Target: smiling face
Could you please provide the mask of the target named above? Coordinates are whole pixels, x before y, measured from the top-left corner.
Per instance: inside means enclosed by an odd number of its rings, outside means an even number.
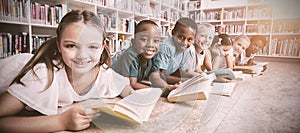
[[[195,35],[196,31],[189,27],[180,26],[175,32],[174,30],[173,36],[175,45],[177,49],[177,51],[182,52],[188,48],[194,43],[195,39]]]
[[[256,40],[251,40],[251,44],[248,49],[252,52],[251,53],[255,54],[256,53],[260,51],[262,48],[263,50],[264,45],[265,45],[263,41],[258,39],[254,39]]]
[[[195,48],[199,48],[197,49],[202,50],[209,48],[211,46],[214,36],[214,31],[212,31],[208,28],[203,28],[199,29],[197,34],[196,37]]]
[[[146,59],[148,60],[152,58],[157,54],[159,48],[160,42],[160,32],[159,28],[155,25],[151,24],[145,24],[140,27],[139,32],[135,34],[135,38],[133,40],[133,46],[138,52],[140,54]]]
[[[74,73],[82,74],[92,70],[97,64],[100,60],[101,55],[103,50],[103,36],[102,32],[98,30],[94,27],[90,25],[87,25],[81,22],[75,22],[77,23],[73,23],[66,27],[64,31],[62,32],[61,37],[59,44],[59,48],[61,52],[62,58],[64,62],[72,71]]]
[[[233,46],[234,54],[238,55],[239,54],[240,54],[248,48],[250,44],[250,42],[244,39],[237,39],[237,40],[233,42]]]

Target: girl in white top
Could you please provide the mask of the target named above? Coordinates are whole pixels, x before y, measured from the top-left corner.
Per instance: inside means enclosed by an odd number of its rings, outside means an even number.
[[[198,26],[198,30],[196,36],[195,43],[189,48],[191,49],[190,52],[192,62],[191,69],[192,71],[199,72],[199,73],[203,72],[202,67],[203,64],[208,72],[212,70],[212,66],[210,54],[208,50],[207,50],[211,45],[215,34],[215,30],[213,25],[207,23],[203,23]]]
[[[243,54],[245,54],[245,50],[249,47],[250,43],[250,39],[245,35],[240,35],[236,37],[235,38],[233,43],[234,57],[234,64],[237,65],[241,62],[240,57],[244,57]]]
[[[65,15],[61,21],[57,29],[57,37],[47,41],[41,46],[37,52],[20,71],[17,75],[14,71],[10,76],[16,76],[10,84],[5,81],[1,81],[2,89],[8,90],[0,98],[0,128],[2,132],[52,132],[64,130],[81,130],[89,127],[92,120],[92,116],[99,112],[91,112],[88,114],[77,102],[91,98],[112,98],[120,95],[125,96],[133,92],[132,88],[130,87],[128,78],[119,75],[110,68],[110,55],[106,44],[104,43],[105,33],[103,22],[92,12],[88,11],[73,10]],[[31,116],[23,117],[19,115],[25,108],[34,110],[43,115]],[[64,112],[58,114],[58,108],[67,106],[71,106]],[[18,61],[22,54],[18,57],[13,57]],[[8,75],[2,75],[3,68],[1,71],[1,78]],[[19,64],[23,66],[24,62]]]
[[[216,40],[216,43],[214,43],[215,41],[213,41],[213,42],[212,46],[209,49],[211,53],[212,57],[212,66],[213,70],[217,70],[225,68],[228,68],[233,69],[233,54],[232,41],[230,37],[226,34],[221,34],[217,36],[216,36],[215,40]]]

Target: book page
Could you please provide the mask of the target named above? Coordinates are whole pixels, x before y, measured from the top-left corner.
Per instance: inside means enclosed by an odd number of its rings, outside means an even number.
[[[134,93],[126,97],[119,101],[113,109],[114,111],[122,113],[130,117],[136,121],[140,123],[148,120],[154,107],[156,103],[159,99],[160,95],[162,94],[162,90],[159,88],[146,88],[144,89],[136,90],[136,93]]]
[[[232,82],[228,83],[220,83],[214,82],[210,93],[213,94],[221,95],[226,96],[231,96],[235,88],[236,84],[237,83]]]
[[[192,82],[188,82],[188,83],[178,87],[177,89],[180,89],[180,91],[176,91],[176,89],[170,92],[169,96],[168,94],[168,99],[170,102],[181,101],[196,100],[200,100],[200,99],[204,100],[207,99],[207,94],[209,91],[213,80],[216,79],[214,72],[213,74],[208,75],[204,78],[206,79],[204,81],[203,78],[199,78],[196,80]]]
[[[101,114],[103,113],[111,116],[117,118],[128,121],[129,122],[136,124],[140,124],[142,122],[140,121],[139,120],[138,116],[134,115],[130,115],[130,116],[124,114],[126,113],[131,114],[133,113],[129,111],[131,110],[125,110],[129,112],[121,112],[123,113],[115,111],[114,111],[112,107],[106,106],[96,106],[98,107],[94,107],[93,109],[97,109],[98,110],[102,113]]]
[[[171,91],[169,95],[174,95],[180,92],[189,86],[190,86],[198,82],[200,82],[208,79],[207,75],[203,75],[202,74],[195,76],[185,81],[179,85],[180,86],[175,89]]]

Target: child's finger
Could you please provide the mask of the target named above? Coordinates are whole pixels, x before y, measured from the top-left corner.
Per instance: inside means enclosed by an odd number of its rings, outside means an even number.
[[[101,113],[96,113],[94,114],[90,114],[86,115],[90,118],[94,118],[97,117],[101,115]]]

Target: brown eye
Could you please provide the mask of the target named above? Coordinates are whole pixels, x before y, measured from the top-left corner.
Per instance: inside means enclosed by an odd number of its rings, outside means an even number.
[[[154,40],[154,43],[158,43],[157,44],[161,42],[159,41],[161,40],[158,39]]]
[[[68,44],[64,46],[67,48],[73,48],[77,45],[73,44]]]

